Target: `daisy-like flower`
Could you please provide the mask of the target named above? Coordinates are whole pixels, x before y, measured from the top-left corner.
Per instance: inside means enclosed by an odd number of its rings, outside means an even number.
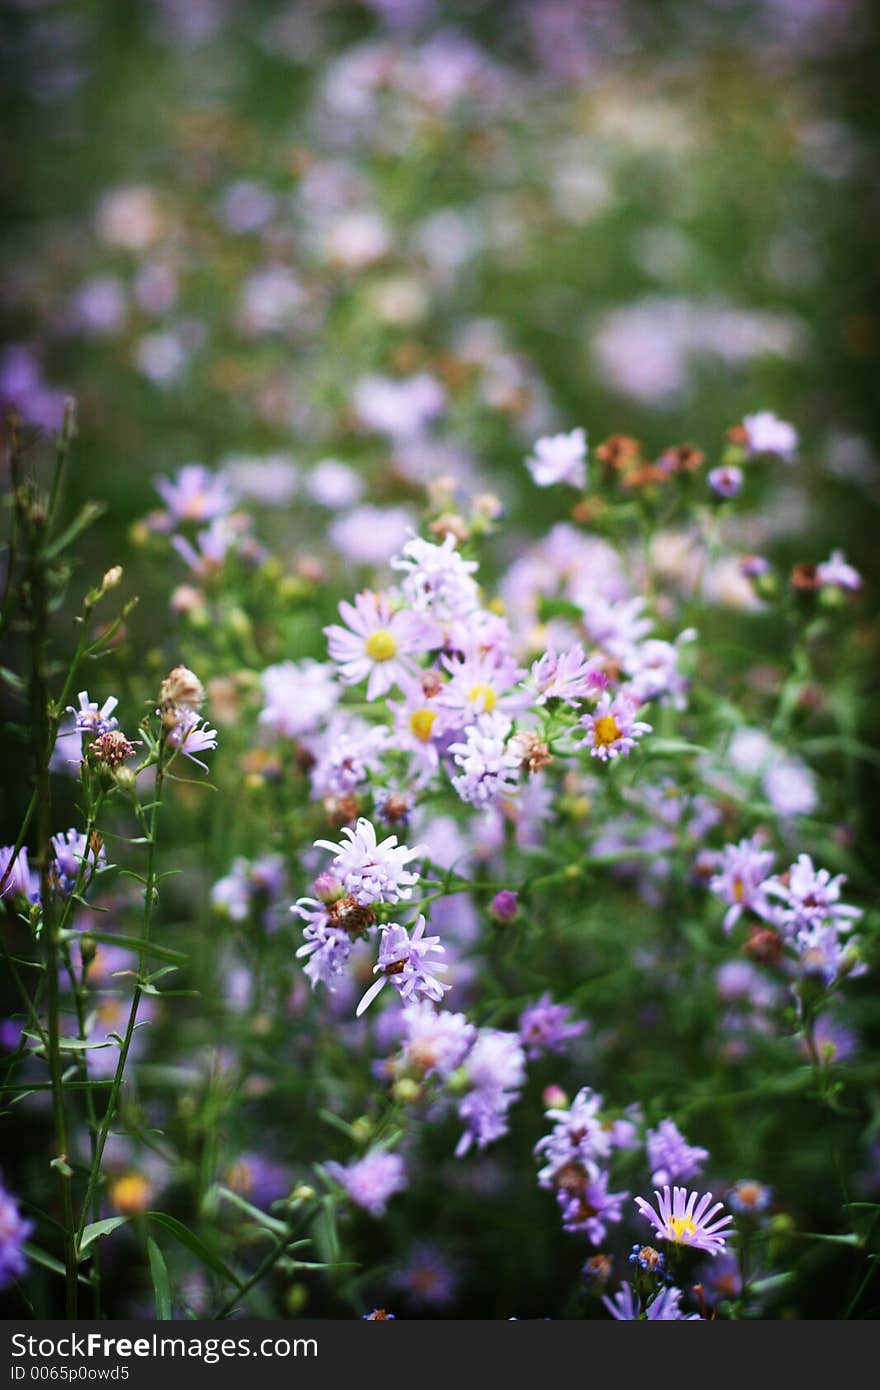
[[[206,523],[231,511],[236,499],[226,479],[197,462],[181,467],[173,479],[158,477],[154,484],[174,522]]]
[[[58,890],[66,895],[73,891],[82,865],[86,863],[86,881],[102,868],[107,860],[103,845],[99,842],[89,843],[85,834],[71,828],[66,833],[60,832],[51,838],[54,857],[53,864],[55,883]]]
[[[604,691],[593,713],[583,715],[579,722],[586,732],[585,736],[576,746],[589,748],[592,757],[596,757],[604,762],[629,755],[643,734],[652,732],[652,725],[635,718],[638,707],[625,693],[619,693],[612,698],[609,692]]]
[[[628,1282],[623,1282],[620,1288],[613,1297],[603,1296],[602,1300],[612,1317],[617,1320],[701,1320],[698,1314],[685,1314],[680,1307],[680,1302],[683,1296],[682,1291],[672,1286],[661,1288],[652,1301],[645,1306]]]
[[[612,1135],[601,1119],[602,1096],[583,1086],[568,1108],[552,1108],[546,1111],[546,1118],[554,1122],[554,1130],[536,1143],[535,1151],[547,1160],[546,1165],[538,1174],[539,1185],[572,1191],[581,1190],[585,1179],[597,1176],[599,1171],[599,1161],[607,1158],[612,1148]]]
[[[791,424],[782,420],[771,411],[761,411],[743,418],[742,424],[747,450],[751,455],[772,454],[789,461],[796,451],[798,444],[798,433]]]
[[[401,554],[391,561],[392,568],[405,574],[401,587],[404,598],[415,610],[429,614],[440,623],[467,617],[479,607],[479,590],[473,576],[479,568],[477,562],[464,559],[457,549],[455,537],[449,533],[440,545],[415,537],[404,546]]]
[[[476,1040],[464,1065],[464,1072],[471,1088],[459,1103],[458,1114],[465,1127],[455,1150],[455,1157],[463,1157],[475,1143],[480,1150],[505,1135],[508,1129],[507,1116],[525,1080],[525,1055],[516,1034],[490,1028],[479,1029]]]
[[[416,653],[426,650],[426,642],[420,634],[421,627],[412,613],[405,610],[393,610],[388,595],[367,590],[357,595],[353,604],[343,601],[339,604],[339,612],[346,626],[335,624],[324,629],[331,659],[339,665],[341,678],[346,685],[367,681],[367,700],[373,700],[385,694],[414,670],[412,658]]]
[[[816,576],[822,586],[832,586],[848,591],[855,592],[861,589],[863,581],[858,571],[846,561],[843,551],[838,549],[831,552],[830,559],[817,565],[816,570]]]
[[[545,487],[560,483],[566,483],[577,488],[583,488],[587,482],[586,459],[587,440],[584,428],[576,428],[567,434],[561,433],[554,436],[544,436],[536,441],[533,454],[525,460],[534,482],[539,486]]]
[[[33,1230],[33,1223],[20,1215],[16,1199],[0,1185],[0,1290],[5,1288],[16,1279],[20,1278],[26,1272],[27,1260],[23,1247]]]
[[[708,1151],[703,1148],[689,1144],[670,1118],[662,1119],[656,1129],[648,1130],[646,1137],[646,1146],[649,1164],[652,1170],[651,1183],[659,1185],[679,1180],[685,1181],[700,1174],[704,1162],[709,1156]]]
[[[324,840],[315,841],[315,847],[328,850],[334,855],[333,870],[341,880],[346,891],[363,905],[381,902],[392,904],[411,897],[412,887],[418,880],[418,874],[407,870],[406,865],[426,852],[423,845],[412,848],[398,844],[397,835],[391,835],[379,843],[373,823],[361,816],[354,829],[345,826],[341,832],[345,840],[339,844]]]
[[[207,720],[202,721],[196,711],[181,708],[177,722],[167,735],[167,742],[170,747],[179,751],[207,773],[210,769],[197,755],[217,748],[217,730],[210,727]]]
[[[622,1215],[622,1204],[629,1195],[628,1191],[608,1192],[609,1174],[601,1170],[594,1178],[587,1178],[578,1190],[572,1192],[560,1187],[557,1197],[561,1210],[564,1228],[567,1232],[584,1234],[594,1245],[600,1244],[606,1236],[608,1224],[620,1222]]]
[[[449,750],[460,772],[450,780],[461,799],[479,807],[489,807],[514,795],[516,791],[521,761],[519,753],[505,741],[512,728],[510,720],[498,711],[482,715],[464,731],[464,740],[450,745]]]
[[[435,978],[436,972],[445,972],[448,966],[428,959],[433,954],[444,954],[444,949],[438,936],[425,937],[426,918],[420,915],[411,935],[405,926],[392,923],[383,927],[378,960],[373,971],[378,977],[364,995],[357,1007],[356,1016],[361,1016],[390,980],[403,1000],[409,1002],[424,998],[439,1001],[450,986]]]
[[[468,655],[461,659],[444,658],[443,663],[451,676],[438,695],[437,700],[448,713],[453,726],[470,725],[480,714],[490,714],[496,711],[512,715],[528,706],[530,697],[522,690],[515,689],[524,673],[511,658],[491,652],[482,652]]]
[[[727,1197],[730,1207],[740,1215],[751,1216],[758,1216],[766,1212],[772,1201],[772,1188],[756,1180],[742,1179],[734,1184]]]
[[[421,1077],[436,1076],[445,1081],[465,1059],[477,1036],[477,1029],[468,1022],[464,1014],[435,1009],[429,1001],[425,1000],[407,1006],[402,1013],[405,1032],[400,1062],[403,1068]]]
[[[526,1008],[519,1017],[518,1032],[530,1059],[538,1058],[545,1052],[562,1053],[570,1040],[585,1033],[587,1024],[581,1021],[571,1021],[571,1010],[569,1006],[554,1003],[549,993],[545,993],[536,1003]]]
[[[32,871],[29,865],[27,847],[22,847],[15,855],[13,846],[2,846],[0,850],[0,898],[13,897],[20,895],[27,898],[33,898],[34,894],[39,892],[39,879],[37,874]]]
[[[108,697],[99,708],[97,701],[90,700],[87,690],[78,693],[78,707],[68,706],[66,711],[74,716],[75,732],[83,734],[88,734],[96,737],[118,728],[118,720],[112,715],[119,702],[115,696]]]
[[[722,465],[711,470],[707,476],[707,482],[710,489],[715,495],[723,499],[730,499],[736,497],[741,492],[744,482],[743,470],[735,466],[726,466]]]
[[[840,901],[841,889],[846,880],[846,875],[841,874],[833,876],[824,868],[816,869],[810,856],[803,852],[785,876],[769,878],[763,885],[766,895],[780,902],[782,906],[773,911],[773,920],[789,936],[830,925],[841,931],[849,930],[862,915],[861,910]]]
[[[738,844],[726,844],[719,857],[718,870],[709,880],[709,889],[729,905],[723,924],[724,933],[729,933],[746,909],[766,918],[769,914],[766,880],[774,860],[773,852],[765,850],[759,837],[743,838]]]
[[[404,1161],[401,1155],[381,1151],[366,1154],[364,1158],[344,1166],[336,1162],[328,1162],[325,1166],[328,1172],[345,1190],[352,1201],[373,1216],[380,1217],[384,1215],[388,1202],[392,1196],[406,1188],[408,1180]]]
[[[316,730],[337,704],[340,692],[331,665],[308,659],[298,663],[287,661],[265,668],[260,678],[265,706],[259,714],[259,721],[281,737],[296,738]]]
[[[653,1225],[658,1235],[668,1242],[704,1251],[713,1256],[721,1253],[726,1247],[727,1229],[734,1219],[728,1214],[718,1217],[718,1213],[723,1211],[723,1204],[719,1202],[712,1203],[712,1193],[700,1195],[695,1191],[688,1193],[687,1188],[676,1186],[671,1190],[666,1184],[661,1191],[655,1190],[656,1209],[644,1198],[636,1197],[635,1202],[640,1214]]]
[[[588,660],[581,645],[577,644],[567,651],[558,654],[552,646],[531,666],[529,683],[537,691],[536,706],[544,705],[550,699],[555,698],[573,706],[586,697],[602,690],[607,682],[607,676]]]

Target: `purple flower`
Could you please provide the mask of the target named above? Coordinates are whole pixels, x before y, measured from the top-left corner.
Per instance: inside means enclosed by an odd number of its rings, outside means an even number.
[[[78,693],[78,707],[68,706],[67,712],[74,715],[75,731],[97,737],[118,728],[118,720],[112,715],[119,702],[116,697],[108,697],[100,708],[96,701],[90,701],[87,690]]]
[[[668,1242],[702,1250],[713,1256],[723,1252],[726,1242],[726,1228],[732,1224],[733,1219],[730,1215],[716,1216],[724,1210],[721,1202],[712,1204],[712,1193],[700,1196],[694,1191],[688,1193],[684,1187],[675,1186],[670,1194],[669,1185],[664,1185],[662,1192],[655,1190],[656,1209],[642,1197],[636,1197],[635,1202],[640,1214],[653,1225],[658,1235]]]
[[[802,852],[785,876],[771,878],[764,885],[765,894],[783,904],[773,910],[773,920],[790,938],[802,932],[832,925],[839,931],[848,931],[861,915],[860,909],[840,902],[841,889],[847,878],[842,873],[833,877],[827,869],[815,869],[810,855]]]
[[[449,750],[459,771],[452,779],[452,784],[461,799],[481,808],[489,807],[514,795],[517,788],[520,758],[505,742],[512,729],[511,721],[499,711],[479,715],[475,722],[465,729],[463,740],[450,745]]]
[[[622,1216],[622,1204],[629,1195],[627,1191],[612,1193],[608,1191],[609,1174],[600,1170],[595,1177],[589,1178],[574,1192],[561,1187],[557,1193],[557,1200],[560,1205],[564,1228],[567,1232],[584,1234],[594,1244],[598,1245],[605,1239],[608,1224],[619,1222]]]
[[[324,629],[331,659],[340,667],[340,677],[345,684],[357,684],[367,680],[367,699],[371,701],[383,695],[413,671],[413,656],[428,649],[424,628],[415,614],[406,610],[392,610],[389,596],[366,590],[356,596],[354,604],[343,601],[339,604],[339,612],[346,626],[335,624]]]
[[[418,875],[404,866],[424,853],[424,847],[419,845],[411,849],[398,843],[397,836],[391,835],[379,843],[374,825],[367,818],[358,818],[355,828],[343,827],[343,843],[339,844],[324,840],[315,841],[315,846],[329,851],[334,854],[333,870],[341,878],[346,891],[364,906],[378,902],[393,904],[411,897],[413,885],[418,882]]]
[[[21,896],[33,901],[39,893],[39,878],[29,867],[27,850],[24,846],[14,856],[14,846],[0,847],[0,898]]]
[[[745,417],[741,423],[745,433],[747,449],[750,455],[773,454],[788,461],[793,457],[798,445],[798,434],[791,424],[780,419],[771,411],[762,411]]]
[[[473,576],[478,568],[477,562],[465,560],[456,548],[455,538],[448,534],[440,546],[416,537],[407,543],[398,557],[392,560],[392,568],[403,572],[402,591],[405,599],[415,610],[425,613],[440,622],[466,618],[479,607],[479,592]]]
[[[167,734],[167,742],[169,747],[182,753],[207,773],[210,768],[196,755],[217,749],[217,730],[210,727],[207,720],[202,721],[194,710],[179,708],[177,721]]]
[[[773,863],[773,853],[764,849],[759,836],[744,838],[737,844],[726,844],[720,855],[719,871],[709,881],[709,889],[729,905],[723,924],[724,932],[730,932],[743,912],[748,908],[763,918],[769,915],[765,881]]]
[[[411,936],[406,927],[392,923],[383,927],[378,961],[373,970],[379,977],[369,988],[358,1005],[355,1016],[360,1017],[390,980],[404,1001],[413,1001],[424,997],[438,1002],[450,987],[435,978],[435,972],[445,972],[447,965],[429,960],[430,955],[443,953],[444,949],[438,936],[424,937],[426,919],[420,915]]]
[[[707,483],[713,493],[720,498],[729,499],[736,497],[741,492],[744,481],[744,474],[740,468],[733,466],[720,466],[711,470],[707,476]]]
[[[156,478],[155,487],[175,522],[190,522],[201,523],[210,522],[232,510],[235,503],[235,498],[226,479],[198,463],[183,465],[172,480],[162,477]]]
[[[256,1153],[243,1153],[236,1158],[225,1173],[225,1182],[230,1189],[257,1207],[268,1209],[272,1203],[281,1199],[289,1192],[291,1183],[288,1172],[282,1164]]]
[[[601,1120],[602,1097],[585,1086],[577,1093],[569,1108],[551,1109],[546,1112],[546,1118],[554,1122],[553,1130],[536,1143],[535,1152],[545,1157],[547,1165],[538,1173],[538,1182],[543,1187],[571,1186],[570,1179],[580,1185],[583,1174],[593,1178],[598,1175],[600,1162],[607,1158],[612,1148],[611,1133]]]
[[[629,754],[643,734],[652,732],[652,726],[635,718],[637,707],[622,691],[613,698],[607,690],[600,697],[594,713],[582,716],[579,722],[587,734],[576,746],[590,748],[591,756],[598,757],[603,763]]]
[[[89,843],[85,834],[78,832],[74,827],[65,832],[59,832],[51,838],[54,855],[53,863],[56,887],[62,894],[70,894],[73,890],[83,865],[86,866],[84,885],[103,867],[106,861],[106,855],[102,843],[96,850],[94,845]]]
[[[454,1151],[458,1158],[466,1154],[474,1143],[481,1149],[508,1133],[507,1114],[525,1080],[525,1057],[516,1034],[488,1028],[480,1030],[464,1066],[465,1074],[472,1088],[459,1104],[457,1114],[466,1127]]]
[[[21,1217],[16,1200],[0,1183],[0,1291],[26,1272],[27,1260],[23,1247],[33,1231],[33,1223]]]
[[[843,550],[833,550],[828,560],[817,565],[816,570],[816,576],[822,586],[832,586],[848,591],[855,592],[861,589],[863,581],[861,576],[855,568],[846,562]]]
[[[537,1002],[524,1010],[519,1019],[518,1030],[528,1058],[535,1059],[545,1052],[562,1053],[569,1040],[584,1033],[587,1025],[583,1022],[570,1022],[570,1006],[553,1003],[549,993],[545,993]]]
[[[489,910],[492,917],[497,921],[507,923],[514,921],[518,911],[518,894],[514,891],[505,889],[499,891],[492,899]]]
[[[456,1290],[456,1278],[454,1269],[439,1247],[431,1241],[417,1241],[411,1248],[406,1258],[391,1275],[390,1284],[400,1290],[414,1307],[431,1308],[441,1307],[451,1302]]]
[[[296,738],[315,731],[334,708],[339,699],[339,690],[332,667],[312,660],[306,660],[300,663],[287,661],[265,668],[260,677],[265,705],[259,716],[259,722],[281,737]]]
[[[408,1180],[404,1161],[401,1155],[380,1151],[368,1154],[362,1159],[345,1166],[335,1162],[328,1162],[325,1166],[331,1177],[341,1184],[352,1201],[375,1217],[383,1216],[390,1198],[407,1187]]]
[[[699,1320],[699,1314],[685,1314],[680,1307],[680,1302],[683,1296],[682,1291],[672,1286],[662,1288],[647,1305],[643,1305],[628,1282],[624,1282],[613,1297],[603,1296],[603,1302],[614,1319],[619,1320]]]
[[[435,1009],[430,1001],[423,1000],[409,1005],[403,1010],[402,1017],[405,1031],[401,1059],[404,1070],[415,1073],[420,1077],[436,1076],[445,1082],[464,1061],[471,1049],[477,1036],[477,1029],[468,1022],[464,1014]]]
[[[727,1201],[732,1210],[741,1215],[752,1216],[763,1214],[769,1207],[772,1200],[772,1189],[758,1181],[742,1179],[735,1183],[727,1195]]]
[[[566,483],[577,488],[583,488],[587,482],[586,457],[587,440],[584,428],[576,428],[568,434],[561,433],[554,436],[544,436],[536,441],[533,454],[525,460],[534,481],[538,486],[545,487],[560,483]]]
[[[549,699],[557,698],[573,706],[586,697],[602,689],[607,681],[606,675],[585,658],[583,647],[578,643],[567,651],[558,654],[552,646],[531,666],[531,682],[538,693],[535,705],[544,705]]]
[[[667,1118],[662,1120],[656,1129],[648,1130],[646,1137],[646,1146],[649,1165],[652,1169],[651,1182],[658,1186],[679,1180],[684,1181],[699,1175],[702,1171],[703,1164],[708,1157],[708,1151],[700,1147],[689,1145],[672,1120]]]

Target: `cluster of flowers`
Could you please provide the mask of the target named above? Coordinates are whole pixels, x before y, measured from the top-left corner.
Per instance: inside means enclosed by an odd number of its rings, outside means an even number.
[[[812,858],[803,852],[783,874],[773,874],[774,856],[759,834],[725,846],[719,853],[703,852],[699,862],[700,872],[709,873],[708,888],[727,905],[723,926],[729,934],[744,914],[752,914],[746,952],[766,964],[781,964],[800,982],[811,979],[827,991],[844,979],[864,974],[867,967],[860,955],[858,939],[850,934],[862,914],[861,910],[840,900],[845,877],[814,866]]]

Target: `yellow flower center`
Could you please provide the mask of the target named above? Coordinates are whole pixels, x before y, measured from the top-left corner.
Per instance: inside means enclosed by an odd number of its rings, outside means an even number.
[[[475,704],[480,702],[482,711],[487,713],[492,711],[495,707],[497,702],[497,698],[493,689],[489,686],[485,684],[477,684],[469,691],[469,700]]]
[[[738,904],[742,904],[745,894],[745,888],[743,880],[737,876],[733,881],[732,891],[734,902]]]
[[[668,1222],[669,1230],[671,1234],[670,1238],[677,1243],[685,1242],[688,1237],[696,1234],[697,1228],[692,1219],[688,1217],[671,1217]]]
[[[421,741],[426,742],[430,739],[436,718],[436,712],[427,708],[422,708],[413,712],[409,721],[410,731]]]
[[[117,1210],[126,1215],[133,1215],[144,1211],[149,1204],[152,1194],[151,1184],[143,1175],[136,1173],[129,1173],[116,1180],[110,1187],[110,1200]]]
[[[392,634],[388,629],[380,628],[371,633],[366,642],[366,652],[371,659],[377,662],[384,662],[393,658],[397,651],[397,642]]]
[[[595,721],[593,729],[594,745],[609,747],[620,737],[621,733],[619,726],[614,716],[607,713]]]

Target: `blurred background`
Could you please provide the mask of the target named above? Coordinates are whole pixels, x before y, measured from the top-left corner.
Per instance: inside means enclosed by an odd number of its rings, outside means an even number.
[[[753,503],[740,548],[768,552],[782,567],[825,558],[834,545],[876,586],[880,460],[876,19],[867,0],[534,0],[503,2],[268,0],[1,0],[0,9],[3,282],[0,294],[0,405],[18,409],[36,438],[59,427],[65,394],[78,399],[79,433],[68,478],[70,508],[96,497],[107,509],[80,546],[75,595],[115,562],[126,566],[126,593],[141,592],[114,680],[137,653],[155,674],[187,651],[169,641],[169,603],[185,613],[186,564],[156,557],[146,516],[159,505],[153,480],[194,461],[223,469],[258,520],[260,533],[293,579],[326,574],[341,594],[401,546],[431,480],[480,481],[502,497],[508,522],[499,548],[547,528],[559,503],[529,486],[522,460],[539,434],[584,425],[593,442],[618,432],[643,439],[649,456],[686,440],[718,454],[727,430],[750,411],[771,410],[798,428],[800,455]],[[4,734],[5,789],[0,810],[0,844],[13,841],[29,788],[22,744]],[[863,614],[856,628],[856,660],[873,661],[876,624]],[[485,1236],[486,1261],[504,1260],[504,1212]],[[852,829],[868,845],[878,806],[869,794]],[[231,635],[229,665],[256,666],[255,654]],[[0,718],[20,719],[20,708],[1,690]],[[718,599],[735,610],[743,595],[735,585]],[[499,1283],[493,1316],[512,1306]],[[766,628],[764,660],[773,657],[773,626]]]

